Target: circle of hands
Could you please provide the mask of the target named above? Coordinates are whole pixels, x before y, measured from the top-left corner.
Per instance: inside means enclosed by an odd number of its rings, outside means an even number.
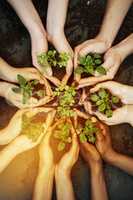
[[[39,149],[40,165],[40,170],[44,165],[48,172],[48,170],[55,173],[55,177],[59,173],[65,173],[70,174],[72,168],[78,159],[79,151],[90,166],[94,166],[93,163],[101,163],[101,157],[105,158],[109,151],[107,150],[112,148],[108,127],[104,124],[111,125],[124,123],[126,114],[128,111],[128,104],[130,104],[130,96],[126,87],[119,83],[112,81],[105,81],[113,78],[115,75],[121,62],[121,58],[113,48],[106,52],[106,45],[101,41],[95,40],[90,40],[77,47],[76,46],[74,58],[71,55],[66,68],[66,72],[62,80],[60,80],[53,76],[52,68],[45,74],[40,73],[36,68],[17,68],[9,67],[10,68],[9,72],[10,78],[4,77],[3,87],[6,91],[4,97],[10,104],[19,108],[10,121],[7,127],[1,130],[0,139],[0,145],[7,145],[0,153],[1,164],[0,167],[0,174],[17,155],[23,152],[30,150],[38,145]],[[67,117],[68,122],[71,126],[70,130],[72,137],[71,147],[70,147],[69,151],[65,152],[58,162],[55,162],[53,150],[50,144],[50,139],[54,131],[56,124],[61,122],[57,117],[57,106],[59,105],[53,103],[54,93],[53,88],[57,88],[68,83],[69,79],[72,75],[73,71],[78,65],[78,59],[79,55],[86,55],[90,52],[105,53],[103,67],[107,68],[107,74],[105,75],[83,78],[80,75],[74,74],[72,85],[76,85],[76,91],[81,91],[78,101],[78,108],[72,107],[75,113],[74,117]],[[87,97],[91,93],[97,92],[101,87],[109,90],[121,99],[123,106],[114,111],[112,117],[109,118],[97,111],[92,110],[92,106]],[[12,88],[18,84],[17,75],[19,74],[24,77],[27,81],[38,80],[40,84],[44,84],[45,96],[39,100],[31,96],[25,104],[23,104],[22,99],[22,94],[13,92]],[[76,127],[78,123],[79,118],[88,119],[93,115],[99,118],[98,122],[101,132],[96,137],[96,141],[95,145],[86,142],[82,143],[79,140]],[[39,113],[43,112],[46,116],[45,120],[43,123],[43,130],[35,142],[22,133],[21,135],[23,114],[27,114],[28,117],[32,117]],[[39,181],[40,175],[38,174],[35,185],[34,196],[36,196],[37,184]],[[8,67],[8,64],[1,58],[0,63]],[[79,110],[84,106],[84,111]],[[86,91],[84,87],[89,86]],[[89,87],[94,85],[96,86],[89,88]]]

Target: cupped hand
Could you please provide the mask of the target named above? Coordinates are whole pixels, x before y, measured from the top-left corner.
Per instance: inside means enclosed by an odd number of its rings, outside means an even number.
[[[110,159],[113,154],[114,151],[112,145],[111,138],[110,134],[109,127],[101,123],[99,123],[99,126],[101,130],[96,136],[96,142],[95,144],[98,151],[103,159],[108,160]]]
[[[100,155],[95,146],[87,142],[82,142],[84,143],[80,143],[80,151],[82,156],[87,163],[91,169],[93,169],[98,166],[102,164],[102,161]]]
[[[70,45],[67,40],[65,35],[64,32],[59,32],[61,33],[56,34],[53,36],[48,35],[48,39],[50,43],[54,46],[56,50],[60,53],[64,52],[69,54],[69,58],[68,63],[66,67],[66,73],[63,78],[62,81],[63,84],[67,84],[67,82],[71,75],[73,71],[73,51]]]
[[[96,85],[96,86],[91,89],[90,88],[90,93],[92,93],[97,92],[100,88],[104,88],[109,90],[112,94],[118,96],[124,105],[125,104],[132,104],[133,102],[133,88],[132,86],[128,86],[114,81],[105,81],[107,82],[100,83]]]
[[[65,154],[61,159],[57,165],[56,168],[57,170],[61,170],[62,172],[67,173],[67,174],[71,172],[72,168],[76,162],[78,158],[79,152],[79,145],[78,141],[77,134],[73,126],[71,128],[72,140],[72,144],[70,150],[66,153]]]
[[[74,68],[76,69],[78,66],[78,60],[80,56],[85,56],[90,53],[97,53],[102,54],[106,52],[109,47],[108,46],[105,41],[99,38],[94,38],[96,39],[91,39],[86,41],[79,45],[75,48],[74,63]],[[82,82],[80,82],[81,76],[76,74],[75,76],[75,80],[78,82],[80,83],[78,84],[82,84]]]
[[[92,115],[95,115],[102,121],[106,124],[109,125],[115,125],[124,123],[128,123],[128,119],[127,118],[129,110],[128,105],[125,105],[120,108],[119,108],[114,111],[113,112],[112,117],[106,117],[106,115],[101,113],[102,112],[97,111],[93,111],[92,106],[90,102],[85,102],[84,105],[86,112],[87,112]]]
[[[93,85],[99,82],[100,82],[113,79],[119,68],[119,67],[123,60],[120,53],[119,54],[119,50],[116,48],[114,47],[110,49],[105,53],[104,58],[104,63],[102,65],[106,70],[106,75],[101,75],[97,73],[96,72],[94,77],[84,78],[79,81],[79,88],[81,88],[87,86]]]
[[[43,83],[43,80],[41,76],[40,75],[39,71],[36,69],[32,67],[26,67],[24,68],[13,68],[13,81],[11,82],[16,82],[16,83],[18,82],[17,77],[17,75],[20,75],[24,77],[27,81],[34,80],[34,79],[39,80],[40,83]]]

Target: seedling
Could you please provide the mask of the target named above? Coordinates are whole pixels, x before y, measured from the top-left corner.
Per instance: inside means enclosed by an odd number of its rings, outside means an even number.
[[[22,94],[22,103],[25,104],[28,102],[29,98],[34,96],[35,97],[38,99],[43,98],[45,95],[44,85],[40,84],[38,80],[27,81],[24,77],[18,74],[17,77],[18,82],[19,86],[18,87],[14,87],[13,86],[12,91],[19,94]]]
[[[114,110],[122,106],[122,102],[120,101],[119,97],[112,95],[109,90],[101,88],[99,91],[92,94],[91,93],[90,100],[91,100],[93,109],[95,109],[104,114],[109,118],[110,116],[111,118],[113,114],[113,110]]]
[[[79,58],[79,66],[76,68],[75,73],[83,75],[81,74],[87,74],[87,76],[94,76],[95,72],[97,72],[102,75],[106,75],[106,71],[104,67],[102,65],[102,56],[99,54],[88,54],[87,56],[83,56]]]
[[[42,133],[43,131],[44,133],[44,126],[42,121],[40,121],[34,120],[36,116],[31,117],[27,117],[27,116],[25,113],[22,117],[22,127],[21,134],[25,135],[34,142],[36,142],[39,137]]]
[[[60,116],[70,117],[74,116],[75,113],[74,112],[72,109],[75,103],[76,90],[75,89],[73,86],[63,85],[55,89],[54,96],[57,97],[58,97],[58,104],[57,111],[59,116],[62,117]]]
[[[91,119],[87,119],[89,120],[86,120],[83,127],[78,127],[78,130],[77,130],[79,134],[80,143],[81,142],[88,142],[94,144],[96,141],[96,133],[97,135],[100,130],[97,126],[97,122],[95,120],[95,122]]]
[[[54,138],[58,140],[58,145],[57,149],[58,151],[62,151],[65,150],[67,144],[70,144],[72,141],[70,130],[71,126],[68,122],[64,122],[58,125],[57,126],[55,131],[54,132]]]
[[[42,66],[44,68],[49,66],[53,67],[64,68],[67,66],[68,61],[70,57],[70,55],[69,54],[65,52],[59,53],[55,50],[49,50],[46,54],[45,52],[40,54],[37,56],[37,60],[40,66]]]

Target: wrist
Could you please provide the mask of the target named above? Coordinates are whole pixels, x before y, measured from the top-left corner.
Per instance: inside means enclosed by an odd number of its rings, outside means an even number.
[[[113,164],[117,159],[117,152],[112,149],[109,151],[108,151],[102,156],[103,160],[111,164]]]
[[[71,171],[70,170],[66,170],[59,168],[61,167],[56,166],[55,171],[55,178],[58,179],[70,179],[71,173]]]
[[[102,160],[101,162],[89,165],[90,167],[90,169],[91,173],[95,174],[95,175],[100,173],[102,170]]]
[[[10,84],[5,82],[0,82],[0,96],[5,97],[6,97],[6,92],[7,94],[10,87]]]
[[[109,40],[104,34],[100,33],[96,36],[96,39],[104,43],[105,43],[106,51],[111,47],[112,43],[113,42]]]

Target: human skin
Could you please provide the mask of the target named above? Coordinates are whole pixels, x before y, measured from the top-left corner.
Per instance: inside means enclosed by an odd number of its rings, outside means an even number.
[[[45,29],[44,28],[40,18],[31,0],[25,0],[21,1],[15,0],[8,0],[8,1],[12,7],[13,7],[17,14],[20,18],[22,22],[27,29],[30,35],[31,41],[32,53],[32,61],[33,65],[37,68],[43,73],[45,73],[44,72],[40,65],[38,64],[37,59],[37,55],[43,52],[47,52],[48,48],[47,38]],[[52,75],[52,70],[51,68],[47,68],[47,73],[48,75]]]
[[[73,166],[76,162],[78,158],[79,150],[79,146],[77,138],[77,135],[75,130],[73,126],[71,127],[72,139],[72,145],[69,151],[66,153],[64,155],[56,166],[55,171],[55,177],[56,187],[57,199],[60,200],[66,200],[71,199],[69,200],[74,200],[75,198],[74,192],[71,179],[71,171]]]
[[[124,60],[127,56],[133,53],[133,34],[130,34],[129,36],[118,44],[114,46],[107,51],[104,56],[104,63],[101,65],[106,69],[107,73],[106,75],[100,76],[98,74],[93,77],[88,78],[84,78],[79,81],[79,85],[78,88],[81,88],[90,85],[95,84],[102,81],[113,79],[118,70],[120,65]]]
[[[93,145],[89,143],[85,142],[84,143],[80,143],[80,148],[81,154],[87,163],[88,167],[90,168],[91,178],[91,199],[94,200],[107,200],[108,198],[106,187],[104,176],[102,165],[102,161],[99,153]]]
[[[72,56],[73,58],[73,51],[68,42],[65,35],[64,30],[65,23],[66,19],[67,12],[69,0],[49,0],[48,8],[47,21],[47,29],[48,39],[53,45],[58,52],[64,52],[69,53],[70,57],[68,64],[66,68],[66,73],[62,81],[63,83],[67,83],[67,82],[69,78],[72,73],[73,69]],[[55,10],[55,6],[56,4],[56,8]],[[54,16],[53,14],[54,12]]]
[[[133,175],[133,158],[122,154],[115,151],[112,146],[111,138],[110,134],[109,129],[106,125],[106,128],[103,124],[99,125],[101,126],[102,132],[101,131],[98,135],[97,133],[96,147],[103,159],[110,164],[115,166],[126,172],[131,175]]]
[[[53,154],[52,150],[50,146],[50,138],[52,134],[52,130],[53,129],[49,128],[41,143],[39,147],[39,168],[37,177],[35,183],[34,191],[33,196],[33,200],[41,200],[45,199],[50,200],[52,196],[53,182],[54,178],[55,166],[54,161]],[[54,111],[50,117],[50,122],[49,126],[51,125],[55,116],[56,111]]]
[[[109,125],[112,125],[124,123],[128,123],[133,126],[133,120],[132,116],[133,110],[133,87],[131,86],[130,86],[115,82],[116,81],[109,81],[101,83],[100,83],[95,86],[95,87],[90,90],[90,93],[93,94],[93,93],[98,91],[101,88],[107,89],[114,95],[118,96],[122,102],[123,104],[123,106],[113,111],[113,114],[111,118],[105,117],[107,116],[103,114],[98,111],[94,111],[92,110],[92,106],[90,102],[88,101],[84,102],[84,104],[86,111],[97,116],[100,120]]]
[[[31,141],[33,140],[29,138],[25,135],[18,135],[22,132],[18,132],[17,135],[12,136],[12,133],[11,136],[12,138],[10,139],[16,138],[13,141],[4,148],[2,150],[0,153],[0,163],[1,161],[0,169],[0,173],[4,170],[15,157],[21,153],[29,150],[35,147],[40,143],[46,132],[50,124],[52,113],[53,112],[49,112],[47,116],[46,120],[43,125],[44,125],[44,130],[41,134],[37,139],[36,141]],[[33,116],[33,114],[40,112],[44,112],[48,111],[46,108],[46,110],[43,108],[39,108],[37,109],[28,111],[28,116]],[[16,128],[18,128],[17,125]],[[12,129],[11,130],[12,132]]]
[[[132,0],[123,1],[119,0],[109,0],[107,4],[107,7],[103,21],[99,34],[93,39],[88,40],[79,45],[75,48],[74,63],[74,67],[75,69],[78,65],[78,57],[87,55],[89,53],[97,53],[102,54],[106,52],[111,46],[114,40],[127,12],[131,5],[132,1]],[[109,73],[108,76],[96,77],[85,79],[83,79],[80,83],[81,86],[79,87],[84,87],[85,85],[91,85],[95,84],[100,81],[109,80],[107,79],[112,79],[112,77]],[[81,76],[76,74],[75,79],[78,83],[79,82],[81,78]],[[118,14],[119,12],[119,16]]]

